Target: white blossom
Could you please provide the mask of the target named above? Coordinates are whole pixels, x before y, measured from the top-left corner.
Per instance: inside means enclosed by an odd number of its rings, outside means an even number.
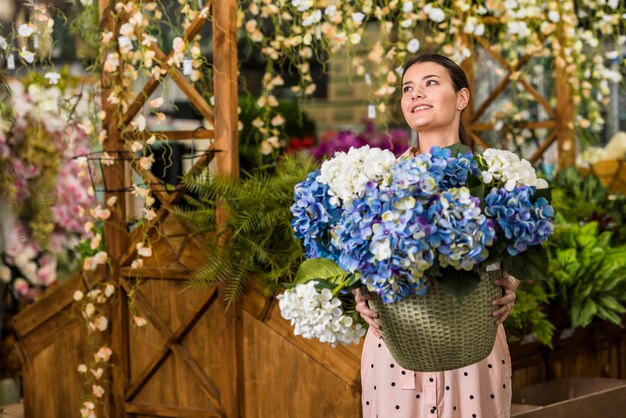
[[[344,313],[339,298],[333,296],[331,291],[326,288],[319,290],[315,287],[318,281],[310,281],[304,284],[298,284],[277,297],[282,317],[290,321],[294,328],[294,335],[301,335],[305,338],[316,338],[323,342],[329,343],[334,347],[339,343],[346,345],[353,343],[358,344],[360,340],[365,334],[365,329],[359,324],[355,324],[353,319]]]
[[[418,39],[414,38],[412,38],[407,44],[407,51],[411,53],[415,53],[419,50],[420,46],[420,42]]]
[[[391,176],[391,168],[395,162],[395,156],[391,151],[365,146],[360,148],[351,148],[347,153],[338,151],[332,159],[323,162],[321,169],[321,174],[317,177],[317,181],[328,185],[333,200],[338,198],[341,202],[334,202],[346,204],[363,195],[367,183],[371,181],[380,182],[384,186],[389,183]]]
[[[21,37],[30,37],[34,31],[34,29],[28,24],[23,24],[19,26],[18,31],[18,35]]]
[[[544,179],[538,178],[534,169],[528,160],[521,159],[515,154],[506,150],[500,150],[492,148],[487,148],[483,154],[482,157],[487,166],[486,170],[482,171],[482,178],[485,183],[490,183],[494,181],[500,181],[504,183],[504,187],[508,192],[517,187],[524,186],[534,186],[539,189],[547,188],[548,184]]]

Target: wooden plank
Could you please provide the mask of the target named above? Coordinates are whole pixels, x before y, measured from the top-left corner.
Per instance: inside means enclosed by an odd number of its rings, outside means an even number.
[[[187,269],[159,268],[160,267],[143,267],[139,269],[132,269],[129,267],[123,267],[120,269],[120,273],[123,277],[130,278],[140,278],[143,280],[159,279],[157,280],[189,280],[193,270]]]
[[[140,391],[157,370],[161,364],[165,361],[171,352],[171,346],[176,342],[181,342],[193,327],[215,301],[217,297],[217,291],[209,292],[202,302],[198,304],[186,322],[174,332],[171,335],[163,345],[163,349],[158,352],[149,363],[140,376],[131,386],[126,392],[125,396],[127,401],[131,401]]]
[[[553,130],[549,136],[544,140],[540,146],[533,154],[530,158],[529,160],[531,163],[535,163],[543,154],[550,146],[555,140],[557,136],[556,131],[557,130]]]
[[[237,50],[236,24],[237,4],[236,0],[228,0],[213,8],[214,81],[215,109],[215,122],[214,126],[216,135],[214,146],[221,151],[216,157],[215,166],[216,175],[229,177],[234,179],[239,177],[238,123]],[[220,303],[225,313],[225,326],[221,348],[224,354],[224,364],[228,374],[227,384],[224,389],[222,401],[226,412],[229,417],[245,416],[245,389],[244,385],[245,373],[243,361],[242,306],[239,301],[226,310],[222,296]],[[218,202],[217,221],[218,229],[227,222],[227,214]],[[219,293],[223,292],[222,286]]]
[[[138,403],[127,402],[124,405],[125,412],[136,415],[145,415],[157,417],[180,418],[211,418],[215,417],[220,418],[224,418],[225,416],[221,410],[209,407],[205,408],[195,408],[156,404]]]
[[[488,145],[477,135],[473,132],[471,131],[468,133],[471,138],[473,143],[475,143],[479,144],[481,148],[485,149],[488,148]]]
[[[129,140],[145,141],[153,136],[157,138],[157,140],[162,139],[173,141],[195,139],[214,139],[215,135],[214,130],[204,129],[198,129],[191,131],[186,130],[178,131],[171,131],[167,130],[163,131],[141,131],[143,132],[128,131],[123,134],[124,139]]]
[[[268,327],[278,336],[283,338],[290,343],[309,356],[311,360],[316,362],[347,384],[352,385],[360,378],[360,346],[347,347],[341,346],[334,348],[327,344],[323,344],[316,340],[302,338],[293,334],[293,328],[290,323],[281,317],[277,304],[274,304],[271,312],[264,323]],[[256,292],[246,292],[243,301],[243,311],[257,318],[261,316],[265,306],[265,297]]]
[[[523,76],[520,76],[518,80],[524,87],[535,99],[544,109],[551,119],[556,119],[556,114],[554,110],[550,105],[548,101],[529,83],[526,80]]]
[[[81,285],[81,276],[80,272],[74,272],[66,282],[68,284],[64,286],[58,286],[47,291],[38,301],[39,302],[28,306],[13,318],[13,325],[18,336],[22,339],[48,321],[73,303],[73,291],[79,289],[85,289]]]
[[[170,345],[170,349],[189,367],[192,375],[208,398],[212,402],[219,408],[221,408],[221,398],[220,391],[204,372],[201,367],[185,347],[175,342]],[[151,324],[169,341],[174,341],[174,334],[169,327],[161,318],[139,289],[135,288],[133,292],[135,300],[140,310]],[[124,279],[121,282],[124,289],[128,292],[131,290],[129,285]],[[194,321],[197,321],[198,317],[194,317]]]
[[[508,73],[492,91],[487,99],[482,103],[477,111],[473,115],[472,119],[472,123],[476,122],[484,113],[485,111],[496,98],[503,92],[510,80],[512,73],[520,70],[526,63],[531,57],[528,54],[520,59],[515,67],[510,69]]]
[[[108,255],[110,262],[109,267],[106,271],[106,279],[111,281],[119,287],[120,281],[119,272],[121,257],[128,244],[126,225],[126,200],[124,190],[126,176],[125,161],[121,159],[115,159],[112,165],[104,165],[103,170],[104,181],[107,186],[104,196],[106,202],[113,197],[117,200],[115,205],[109,208],[111,213],[110,217],[104,221],[104,232],[103,236],[104,248]],[[128,343],[128,327],[119,325],[127,323],[128,318],[127,313],[128,307],[122,294],[119,302],[111,310],[110,321],[112,325],[110,335],[111,347],[116,365],[112,370],[111,379],[111,390],[107,395],[111,405],[111,412],[113,416],[122,418],[126,416],[123,410],[123,393],[128,377],[129,364]],[[102,95],[102,109],[106,115],[103,121],[103,127],[107,132],[107,136],[103,144],[103,148],[114,155],[120,155],[125,151],[124,143],[121,137],[117,106],[108,100],[112,84],[121,84],[121,74],[114,75],[103,71],[101,75]],[[101,8],[100,19],[100,32],[110,31],[114,34],[118,32],[120,23],[115,17],[113,8]],[[104,61],[107,52],[106,48],[101,55],[100,60]]]
[[[545,121],[537,121],[519,122],[513,125],[516,127],[526,129],[552,129],[556,126],[556,122],[553,120],[549,120]],[[473,131],[480,131],[495,130],[495,123],[476,123],[471,125]]]
[[[121,119],[121,126],[126,127],[133,119],[148,99],[156,89],[160,83],[161,78],[158,80],[153,76],[144,87],[142,91],[135,99]],[[191,23],[183,35],[182,39],[186,42],[193,39],[200,31],[206,22],[206,19],[198,15]],[[162,69],[169,71],[170,66],[166,64],[167,60],[173,55],[174,51],[170,51],[165,60],[165,65]],[[210,8],[212,1],[209,0],[205,3],[205,7]]]
[[[213,126],[214,123],[214,116],[213,111],[202,96],[180,71],[177,67],[170,67],[170,77],[178,86],[181,90],[189,99],[192,104]],[[155,43],[150,45],[151,50],[155,53],[155,57],[162,67],[167,66],[166,62],[168,58]]]
[[[555,128],[558,144],[558,170],[575,164],[576,148],[576,138],[574,126],[576,118],[576,112],[573,97],[572,87],[569,81],[569,76],[566,69],[567,66],[565,53],[568,39],[562,21],[557,24],[557,36],[562,49],[559,54],[555,59],[555,75],[557,108],[558,112],[557,127]],[[563,0],[563,3],[568,3],[569,7],[573,7],[573,0]],[[562,10],[568,10],[564,4]]]
[[[529,83],[521,75],[518,80],[531,95],[536,99],[539,104],[543,106],[547,113],[553,120],[556,116],[554,110],[546,99]],[[504,68],[510,73],[514,71],[507,60],[502,57],[502,55],[494,50],[492,45],[484,38],[482,36],[472,35],[475,40]]]

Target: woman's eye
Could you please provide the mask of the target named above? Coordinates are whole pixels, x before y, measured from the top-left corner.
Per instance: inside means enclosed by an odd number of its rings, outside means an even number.
[[[436,80],[432,79],[431,80],[427,80],[426,85],[427,86],[433,85],[431,83],[431,82],[436,85],[437,84],[438,84]]]
[[[410,86],[406,86],[403,88],[403,92],[405,93],[411,91],[412,88]]]

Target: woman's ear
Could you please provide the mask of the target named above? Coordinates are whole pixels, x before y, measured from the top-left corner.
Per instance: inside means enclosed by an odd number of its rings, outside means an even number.
[[[468,105],[469,103],[469,91],[467,88],[463,88],[457,92],[457,110],[460,111],[464,110]]]

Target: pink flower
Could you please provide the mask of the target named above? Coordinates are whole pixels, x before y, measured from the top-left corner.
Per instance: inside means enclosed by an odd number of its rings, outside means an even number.
[[[99,385],[94,385],[96,384],[92,385],[92,392],[95,397],[100,398],[104,395],[105,391],[103,387]]]
[[[102,346],[94,356],[96,362],[108,362],[112,354],[112,350],[106,346]]]

